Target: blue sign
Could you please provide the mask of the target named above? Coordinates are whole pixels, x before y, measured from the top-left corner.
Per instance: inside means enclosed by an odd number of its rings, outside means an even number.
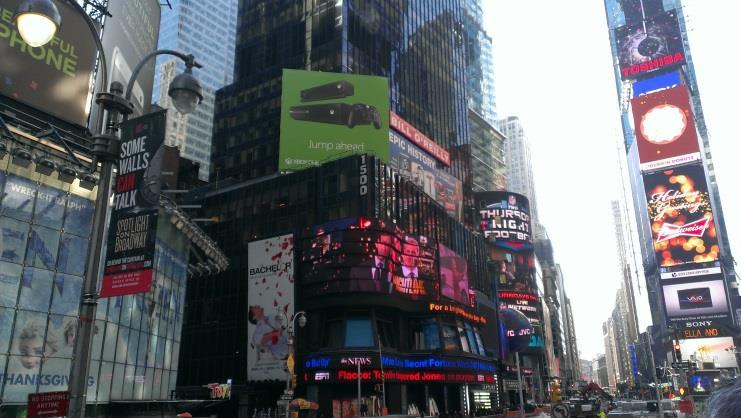
[[[631,343],[629,346],[629,351],[631,360],[632,370],[633,375],[635,380],[638,381],[638,362],[636,353],[635,344]]]
[[[681,84],[681,79],[679,71],[674,71],[668,73],[640,81],[638,81],[633,84],[633,98],[678,86]]]

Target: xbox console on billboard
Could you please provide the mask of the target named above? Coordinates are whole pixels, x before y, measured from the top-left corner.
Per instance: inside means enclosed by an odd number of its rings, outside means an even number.
[[[682,65],[686,63],[681,33],[675,11],[670,11],[638,22],[621,26],[615,29],[615,38],[617,42],[618,57],[621,77],[624,80],[638,79],[650,73],[667,71]]]
[[[22,39],[12,18],[22,0],[0,0],[0,90],[0,94],[24,103],[67,122],[81,126],[87,125],[91,82],[97,51],[93,36],[83,16],[63,1],[55,1],[63,22],[55,36],[46,45],[36,48],[29,47]]]
[[[389,163],[389,88],[387,78],[339,73],[316,72],[284,69],[283,73],[279,163],[279,169],[284,171],[297,170],[320,165],[325,162],[352,154],[374,154]]]
[[[632,107],[641,169],[647,171],[701,160],[700,149],[695,127],[693,114],[690,103],[689,92],[684,85],[668,89],[632,99]]]
[[[719,258],[719,248],[705,175],[702,165],[693,164],[644,175],[643,178],[647,202],[647,208],[653,236],[655,253],[660,267],[667,267],[691,263],[701,263],[715,261]]]

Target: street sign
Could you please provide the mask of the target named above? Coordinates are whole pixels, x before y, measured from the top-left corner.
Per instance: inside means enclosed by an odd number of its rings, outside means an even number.
[[[672,364],[672,368],[679,369],[687,370],[690,366],[690,362],[688,361],[683,361],[681,362],[673,362]]]
[[[69,404],[69,391],[59,391],[55,392],[37,393],[28,394],[28,418],[35,418],[52,417],[65,416],[68,414]]]

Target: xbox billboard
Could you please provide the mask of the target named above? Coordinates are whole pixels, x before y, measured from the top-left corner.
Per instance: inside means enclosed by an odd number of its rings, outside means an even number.
[[[388,80],[382,77],[283,69],[279,164],[280,171],[293,171],[320,165],[328,161],[354,154],[374,154],[389,163],[389,93]]]

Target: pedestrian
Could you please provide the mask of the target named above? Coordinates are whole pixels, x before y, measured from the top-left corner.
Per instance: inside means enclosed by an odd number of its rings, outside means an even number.
[[[741,417],[741,380],[737,379],[734,383],[716,390],[712,395],[708,403],[708,418]]]

